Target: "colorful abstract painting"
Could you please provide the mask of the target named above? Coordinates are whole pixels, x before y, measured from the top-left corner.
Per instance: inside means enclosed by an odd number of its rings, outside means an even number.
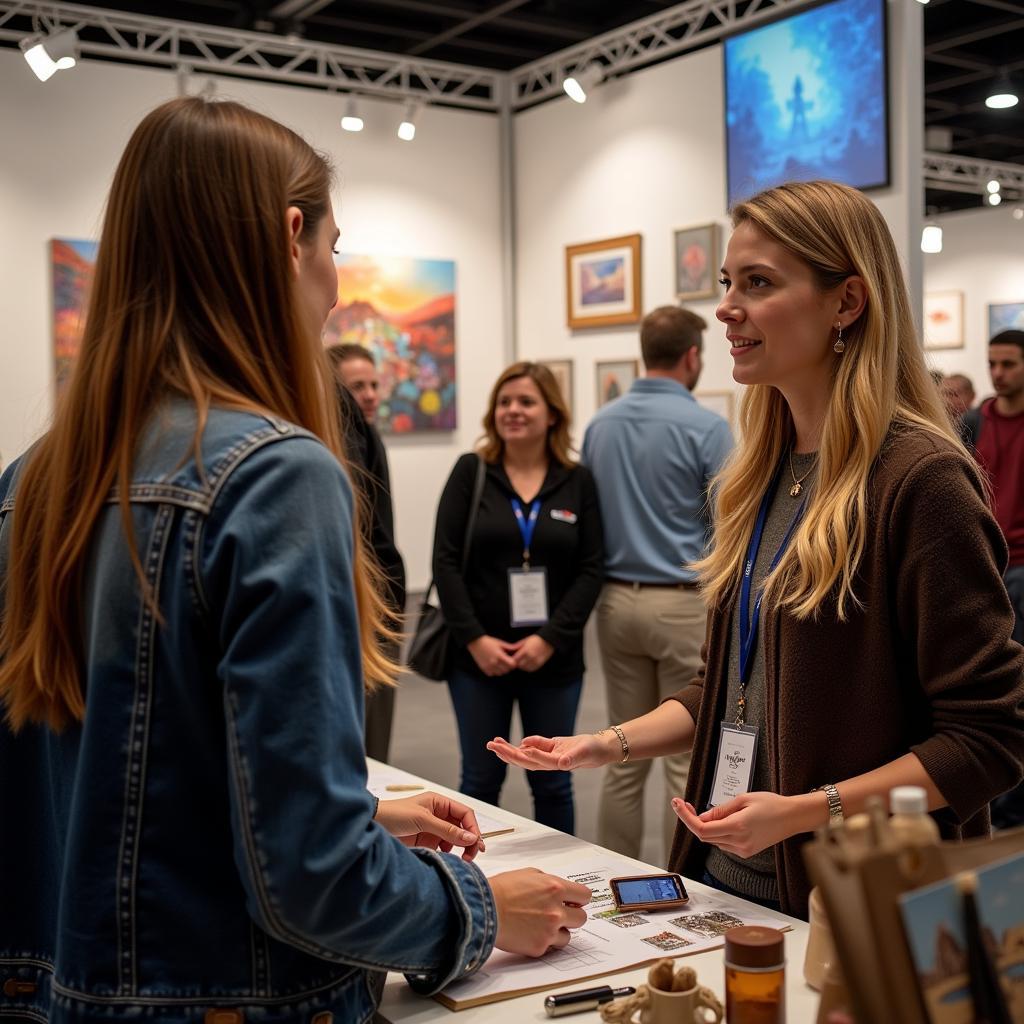
[[[453,430],[456,426],[455,309],[455,265],[453,261],[343,254],[336,257],[339,291],[338,304],[330,314],[324,332],[324,344],[359,343],[371,351],[377,363],[382,395],[376,423],[381,432],[395,434]]]
[[[58,397],[67,385],[79,351],[85,324],[85,305],[93,274],[98,243],[84,240],[54,239],[50,241],[53,300],[53,322],[56,388]]]

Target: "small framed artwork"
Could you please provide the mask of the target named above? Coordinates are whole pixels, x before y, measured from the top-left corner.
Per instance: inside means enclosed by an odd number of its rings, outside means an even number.
[[[538,364],[549,369],[555,378],[571,417],[573,413],[573,360],[564,359],[562,360],[537,360]]]
[[[936,350],[962,348],[964,344],[963,323],[963,293],[959,291],[927,292],[924,297],[924,349]]]
[[[674,230],[675,288],[679,300],[688,300],[712,298],[717,295],[720,227],[716,222],[704,225]]]
[[[595,366],[596,394],[596,406],[600,407],[627,393],[638,376],[639,366],[638,359],[624,360],[597,362]]]
[[[571,329],[638,323],[641,315],[641,235],[634,234],[566,247],[567,305],[567,322]]]
[[[730,390],[694,391],[694,397],[701,406],[717,414],[726,420],[732,430],[735,424],[736,393]]]
[[[1011,329],[1024,330],[1024,302],[1011,303],[989,304],[988,309],[988,340],[996,334],[1002,331]]]

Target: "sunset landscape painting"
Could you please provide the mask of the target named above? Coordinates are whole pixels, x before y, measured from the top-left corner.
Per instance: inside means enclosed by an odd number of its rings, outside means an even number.
[[[455,265],[454,261],[347,254],[336,256],[339,294],[338,303],[329,316],[324,332],[324,344],[357,343],[367,348],[376,360],[381,382],[381,402],[377,416],[377,426],[386,435],[454,430],[457,424],[456,409]]]
[[[52,239],[50,245],[53,305],[53,324],[56,392],[59,398],[67,384],[78,354],[85,325],[86,302],[93,275],[98,243],[86,240]]]

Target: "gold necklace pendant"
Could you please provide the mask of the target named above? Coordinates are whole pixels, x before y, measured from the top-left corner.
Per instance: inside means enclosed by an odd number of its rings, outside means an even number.
[[[791,496],[795,498],[799,496],[802,490],[802,484],[798,481],[791,487],[789,492]]]

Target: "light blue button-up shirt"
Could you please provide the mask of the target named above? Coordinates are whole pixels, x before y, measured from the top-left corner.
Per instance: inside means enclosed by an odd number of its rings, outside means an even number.
[[[596,477],[605,536],[606,575],[612,578],[649,583],[665,583],[695,579],[695,574],[686,567],[704,554],[710,531],[707,491],[710,479],[717,473],[734,444],[726,420],[699,405],[685,386],[671,378],[639,378],[626,395],[600,409],[586,429],[581,458]]]

